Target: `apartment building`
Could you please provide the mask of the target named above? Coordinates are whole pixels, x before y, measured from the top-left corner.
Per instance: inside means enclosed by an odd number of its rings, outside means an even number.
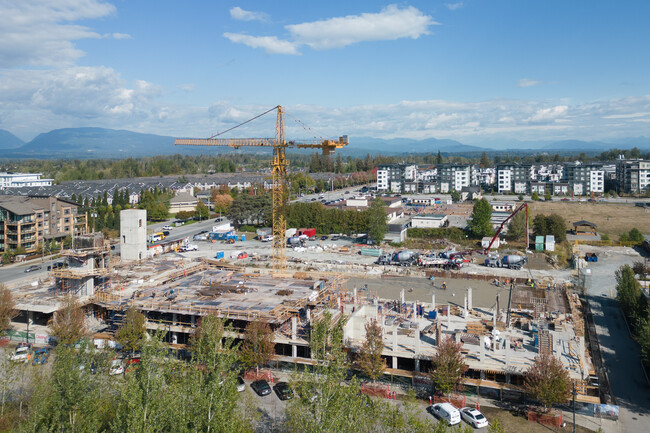
[[[68,236],[83,234],[87,232],[87,222],[85,214],[78,214],[79,204],[55,197],[45,196],[0,196],[0,252],[7,252],[22,247],[29,253],[34,252],[42,243],[52,240],[60,241]]]
[[[564,179],[568,184],[570,189],[574,195],[603,194],[604,190],[604,174],[603,165],[599,163],[583,163],[577,161],[564,166]]]
[[[38,187],[51,186],[53,179],[41,179],[42,173],[31,173],[9,172],[0,172],[0,190],[9,188],[32,187]]]
[[[616,177],[619,193],[636,194],[644,194],[650,187],[650,161],[644,160],[626,160],[622,159],[617,161]]]
[[[506,163],[501,163],[496,166],[497,189],[499,193],[507,193],[524,194],[528,192],[533,172],[533,165],[526,163],[514,163],[510,164]]]
[[[478,185],[478,172],[474,164],[462,164],[454,163],[452,164],[442,164],[438,165],[438,187],[440,193],[448,193],[452,191],[460,191],[465,187]]]
[[[405,182],[412,182],[416,181],[417,169],[417,165],[405,164],[384,164],[377,167],[377,191],[387,191],[395,193],[400,193],[405,191]]]

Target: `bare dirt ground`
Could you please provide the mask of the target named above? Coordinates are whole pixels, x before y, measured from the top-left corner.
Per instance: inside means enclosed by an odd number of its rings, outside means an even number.
[[[566,423],[566,427],[560,427],[560,428],[544,425],[529,421],[522,416],[518,416],[508,411],[494,407],[482,406],[480,411],[491,421],[497,419],[507,433],[521,433],[519,432],[534,433],[565,432],[573,432],[573,425],[570,419],[563,419]],[[575,431],[581,433],[588,433],[594,431],[576,424]]]
[[[620,234],[636,227],[643,233],[650,233],[650,210],[631,205],[607,203],[569,202],[557,202],[535,202],[530,204],[531,220],[538,214],[546,214],[557,213],[565,219],[568,225],[567,229],[573,229],[572,223],[581,220],[586,220],[596,224],[598,233],[607,234],[613,239],[617,239]]]

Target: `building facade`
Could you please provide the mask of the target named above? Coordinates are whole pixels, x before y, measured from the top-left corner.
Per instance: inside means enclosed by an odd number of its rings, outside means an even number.
[[[377,167],[377,191],[387,191],[395,193],[405,192],[405,184],[408,182],[412,182],[416,181],[417,173],[417,166],[409,164],[384,164]]]
[[[8,172],[0,172],[0,190],[10,188],[33,187],[38,187],[51,186],[53,179],[41,179],[42,173],[30,173]]]
[[[602,194],[604,191],[604,172],[602,164],[596,163],[589,163],[583,164],[578,161],[574,163],[566,164],[564,168],[565,179],[574,195]]]
[[[521,163],[507,164],[503,164],[497,164],[496,168],[497,174],[497,189],[499,193],[507,193],[524,194],[529,192],[530,183],[532,179],[533,169],[533,164],[519,164]]]
[[[87,222],[85,214],[78,214],[79,204],[55,197],[43,196],[1,196],[0,201],[0,252],[8,252],[23,247],[26,253],[31,253],[36,251],[39,245],[52,240],[60,241],[66,237],[87,233]]]
[[[650,186],[650,161],[642,160],[617,160],[616,177],[619,193],[636,194],[644,194]]]
[[[460,191],[465,187],[478,185],[478,178],[476,166],[472,164],[444,164],[438,165],[438,188],[440,193],[448,193],[454,191]]]

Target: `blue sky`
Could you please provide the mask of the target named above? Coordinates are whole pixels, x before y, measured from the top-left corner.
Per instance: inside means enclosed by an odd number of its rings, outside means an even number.
[[[510,140],[547,140],[572,139],[615,141],[624,137],[650,136],[650,25],[650,2],[590,0],[560,1],[485,0],[384,2],[370,1],[286,1],[56,0],[0,0],[0,126],[27,141],[42,132],[65,127],[96,126],[183,137],[207,137],[279,104],[288,108],[287,136],[298,137],[350,135],[389,138],[451,138],[470,144],[496,144]],[[274,119],[270,117],[232,135],[272,136]],[[305,130],[293,119],[299,119],[312,129]]]

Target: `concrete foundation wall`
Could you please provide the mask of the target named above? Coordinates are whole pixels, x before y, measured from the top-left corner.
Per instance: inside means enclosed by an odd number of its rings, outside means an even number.
[[[141,260],[147,258],[146,237],[147,229],[146,210],[142,209],[129,209],[120,211],[120,252],[122,261],[128,261]]]

